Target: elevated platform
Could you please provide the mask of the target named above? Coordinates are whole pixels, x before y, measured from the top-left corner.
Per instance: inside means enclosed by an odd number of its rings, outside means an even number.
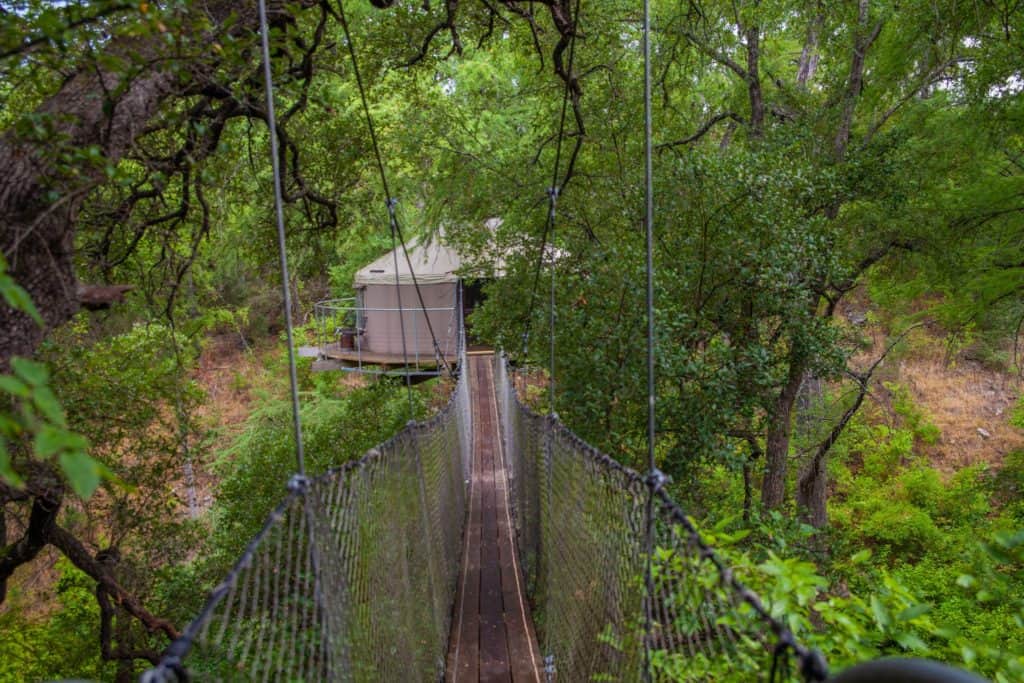
[[[379,365],[387,368],[405,366],[418,366],[425,369],[438,367],[439,363],[435,355],[409,353],[407,357],[400,353],[382,353],[353,349],[342,349],[338,343],[332,343],[322,347],[322,353],[325,358],[353,366],[364,365]],[[450,364],[454,364],[458,361],[457,356],[454,352],[443,357]]]

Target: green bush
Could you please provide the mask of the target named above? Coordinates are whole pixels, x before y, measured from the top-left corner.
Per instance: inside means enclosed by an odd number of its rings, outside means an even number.
[[[249,416],[245,429],[230,449],[220,455],[216,468],[222,479],[216,498],[213,519],[218,538],[214,544],[225,560],[238,554],[246,541],[254,535],[271,509],[285,494],[287,482],[296,469],[290,400],[269,399]],[[342,398],[316,393],[303,395],[301,412],[307,473],[314,475],[358,457],[375,445],[399,431],[408,419],[408,402],[404,387],[383,380],[362,388],[352,389]],[[418,413],[424,410],[426,392],[418,390],[414,392]]]
[[[907,387],[891,382],[885,382],[884,385],[891,393],[892,410],[902,418],[907,428],[911,430],[915,438],[927,444],[932,445],[936,444],[941,437],[941,432],[937,426],[932,423],[930,418],[924,410],[917,406]]]
[[[893,500],[881,496],[871,501],[870,508],[860,524],[860,532],[868,542],[886,546],[891,555],[907,558],[915,558],[939,547],[942,539],[941,533],[928,513],[907,501]]]
[[[937,512],[944,494],[944,487],[940,473],[933,469],[924,467],[908,470],[899,477],[898,482],[908,502],[932,515]]]

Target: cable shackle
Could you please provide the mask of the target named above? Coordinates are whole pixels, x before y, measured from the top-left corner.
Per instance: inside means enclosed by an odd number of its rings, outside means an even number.
[[[547,189],[547,194],[549,202],[548,220],[553,231],[556,218],[558,200],[560,192],[560,188],[556,185]]]

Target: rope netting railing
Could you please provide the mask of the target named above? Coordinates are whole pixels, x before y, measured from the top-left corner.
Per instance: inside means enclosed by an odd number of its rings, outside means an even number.
[[[588,445],[555,417],[539,415],[520,402],[504,360],[497,359],[495,381],[503,422],[519,548],[541,647],[556,678],[563,681],[628,680],[679,681],[825,680],[826,671],[820,656],[799,645],[781,622],[771,616],[756,596],[736,579],[662,488]],[[654,550],[652,560],[652,593],[648,598],[644,583],[645,507],[651,486],[655,491]],[[652,616],[650,632],[645,628],[646,599]]]
[[[395,680],[436,681],[443,671],[451,611],[457,584],[466,501],[466,480],[470,414],[468,387],[463,375],[445,408],[425,422],[411,422],[399,433],[355,460],[310,480],[294,477],[286,494],[224,580],[211,593],[202,612],[166,651],[162,663],[144,676],[143,681],[200,680],[374,681]]]

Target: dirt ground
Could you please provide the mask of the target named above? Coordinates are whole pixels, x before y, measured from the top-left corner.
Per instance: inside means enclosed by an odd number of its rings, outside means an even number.
[[[938,471],[949,474],[968,466],[983,463],[999,467],[1008,453],[1024,448],[1024,431],[1011,425],[1008,420],[1024,388],[1024,382],[1018,374],[986,366],[965,353],[950,354],[941,330],[926,324],[907,335],[902,351],[898,346],[876,374],[871,398],[891,412],[890,397],[881,382],[894,382],[907,388],[914,403],[942,433],[935,445],[918,444]],[[860,334],[872,342],[850,361],[854,366],[864,368],[871,364],[893,340],[880,325],[861,323]],[[841,313],[846,319],[861,322],[862,317],[847,309]]]

